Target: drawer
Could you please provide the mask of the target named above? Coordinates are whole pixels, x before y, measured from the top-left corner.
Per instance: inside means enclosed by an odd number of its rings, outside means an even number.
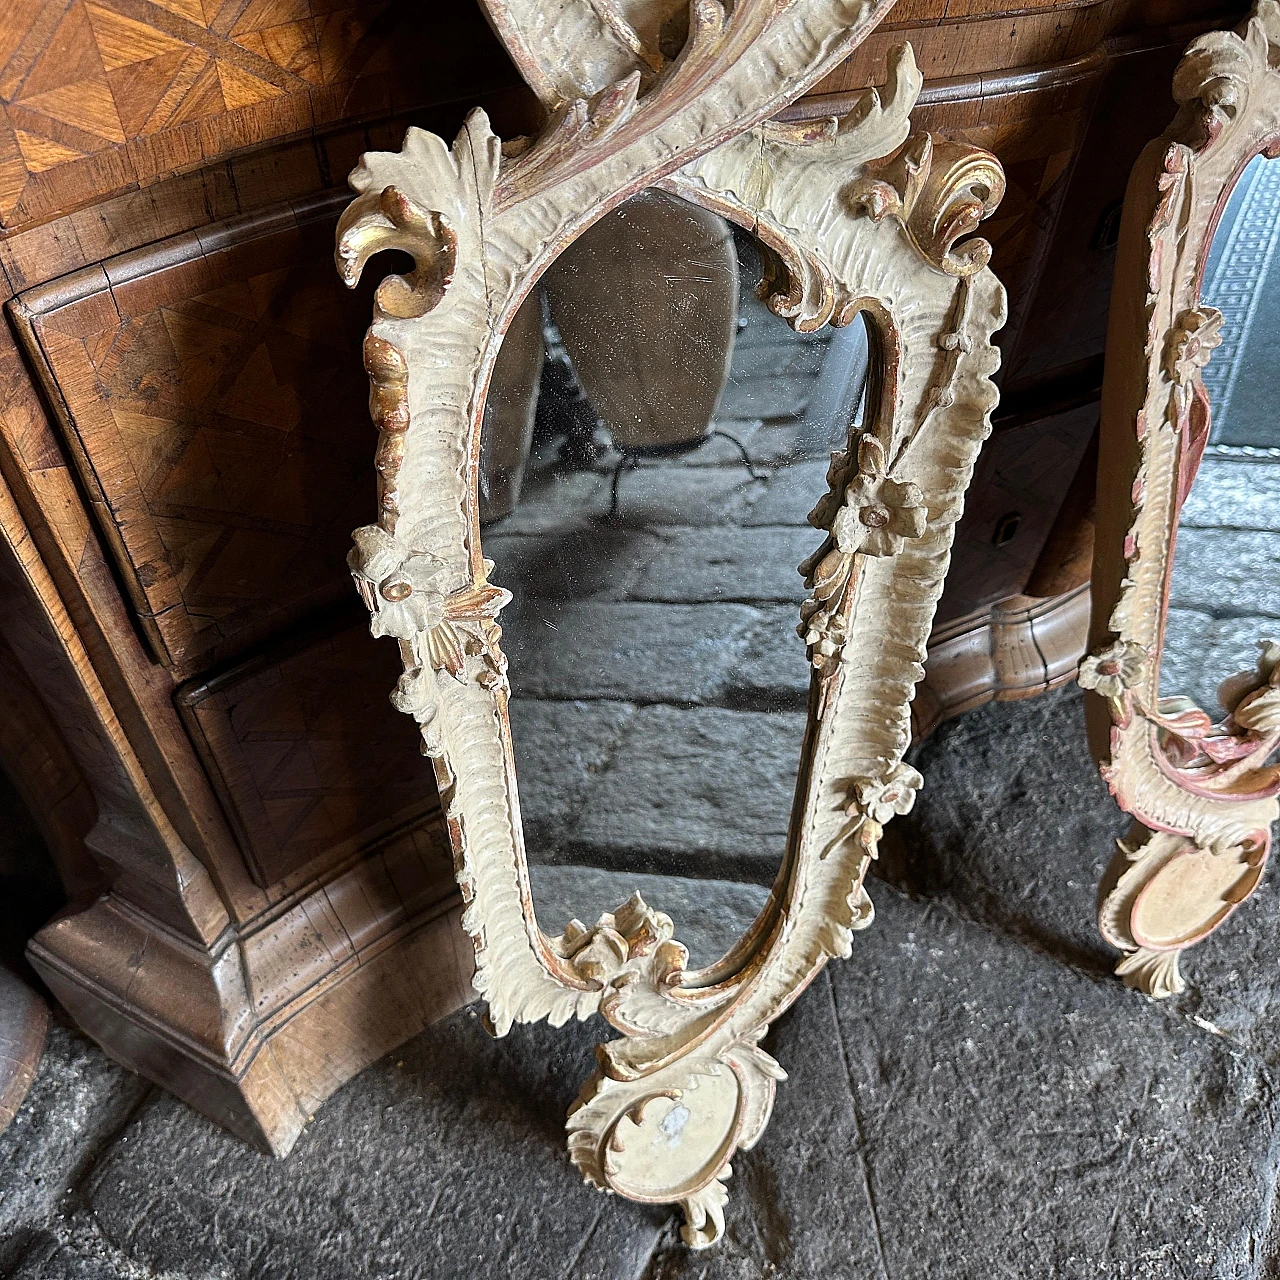
[[[301,211],[290,207],[164,241],[23,293],[12,304],[22,336],[45,382],[70,448],[156,657],[182,678],[230,658],[341,600],[352,589],[344,564],[351,529],[368,520],[374,510],[373,430],[367,418],[367,383],[358,354],[370,307],[341,286],[332,267],[333,227],[347,196],[336,193]]]
[[[432,764],[419,753],[416,723],[393,709],[387,699],[401,671],[396,645],[369,637],[367,617],[355,611],[345,621],[244,662],[211,679],[190,682],[176,692],[177,706],[239,839],[254,878],[264,889],[316,862],[316,872],[347,853],[371,845],[440,808]]]
[[[956,532],[949,572],[937,613],[936,628],[995,601],[1020,593],[1026,585],[1098,423],[1098,402],[1090,396],[1081,404],[1042,416],[996,416],[996,429],[984,445]]]

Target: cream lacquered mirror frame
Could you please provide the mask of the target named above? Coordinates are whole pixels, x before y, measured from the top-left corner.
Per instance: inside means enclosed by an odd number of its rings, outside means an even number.
[[[350,563],[377,635],[397,640],[405,669],[391,700],[418,722],[441,789],[476,959],[475,983],[498,1035],[515,1023],[603,1014],[624,1035],[598,1047],[599,1065],[568,1117],[570,1155],[590,1183],[641,1202],[682,1204],[685,1241],[700,1248],[720,1237],[731,1156],[754,1143],[767,1123],[782,1068],[758,1041],[832,956],[845,956],[873,910],[861,884],[885,821],[909,808],[920,779],[901,759],[910,739],[909,712],[966,487],[995,402],[993,333],[1005,320],[1005,292],[987,267],[989,245],[967,237],[1003,196],[1003,171],[986,151],[909,134],[909,114],[922,82],[908,46],[892,54],[887,88],[868,92],[847,118],[795,127],[766,121],[843,59],[890,7],[860,0],[691,0],[683,49],[664,58],[679,0],[486,0],[492,23],[549,113],[540,137],[502,145],[476,111],[453,145],[411,129],[400,153],[368,153],[350,179],[358,194],[338,225],[337,268],[354,285],[372,254],[391,247],[413,255],[415,270],[381,284],[364,350],[378,444],[379,522],[357,531]],[[811,521],[817,526],[800,631],[813,664],[807,727],[786,855],[768,902],[746,936],[717,964],[692,972],[669,919],[635,897],[595,923],[551,938],[538,929],[531,900],[507,710],[508,686],[497,615],[510,596],[482,549],[475,496],[485,393],[504,330],[544,269],[569,242],[625,198],[653,184],[724,215],[755,234],[769,266],[762,291],[775,313],[803,331],[869,314],[878,364],[870,426],[837,455]]]
[[[1181,108],[1168,132],[1142,152],[1126,194],[1110,312],[1102,409],[1091,654],[1081,666],[1092,747],[1114,796],[1136,822],[1113,860],[1100,892],[1100,927],[1105,937],[1125,953],[1116,968],[1128,984],[1158,997],[1182,991],[1180,952],[1212,933],[1257,886],[1270,850],[1272,825],[1280,811],[1280,768],[1266,762],[1280,741],[1280,648],[1264,645],[1257,669],[1229,678],[1218,695],[1230,714],[1220,724],[1185,698],[1160,696],[1160,670],[1178,519],[1207,440],[1212,409],[1201,375],[1220,339],[1221,313],[1200,303],[1200,284],[1213,235],[1234,183],[1254,156],[1280,152],[1280,5],[1263,0],[1235,32],[1211,32],[1192,42],[1174,74],[1173,93]]]

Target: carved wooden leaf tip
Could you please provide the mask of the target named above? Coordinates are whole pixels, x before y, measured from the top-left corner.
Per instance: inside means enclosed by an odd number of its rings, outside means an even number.
[[[1005,194],[1006,182],[1001,164],[992,153],[960,143],[935,139],[929,134],[916,134],[889,156],[866,165],[866,175],[851,186],[848,197],[852,205],[878,222],[889,215],[900,220],[926,259],[949,275],[971,276],[988,265],[992,254],[990,243],[977,237],[957,245],[995,211]]]

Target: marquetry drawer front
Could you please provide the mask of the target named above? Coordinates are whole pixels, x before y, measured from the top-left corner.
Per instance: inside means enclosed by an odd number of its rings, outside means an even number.
[[[415,0],[23,0],[5,0],[0,6],[0,227],[8,230],[58,214],[97,198],[153,182],[167,174],[195,169],[256,144],[306,133],[346,119],[367,119],[473,95],[482,88],[511,82],[512,74],[475,5]],[[252,167],[232,159],[227,172],[238,183]]]
[[[308,215],[288,210],[250,222],[182,236],[27,292],[15,302],[17,320],[44,371],[68,440],[159,659],[183,674],[195,674],[209,650],[229,657],[352,591],[344,564],[351,529],[368,520],[375,502],[366,379],[358,359],[367,307],[342,289],[332,267],[332,235],[339,195]]]
[[[432,767],[419,751],[416,725],[391,707],[387,698],[400,672],[396,646],[369,638],[367,621],[358,617],[338,630],[253,659],[212,680],[190,683],[177,693],[178,706],[245,851],[256,879],[265,888],[326,855],[336,856],[371,843],[440,807]]]

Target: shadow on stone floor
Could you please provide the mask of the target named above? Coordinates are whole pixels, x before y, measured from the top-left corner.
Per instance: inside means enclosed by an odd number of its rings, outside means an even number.
[[[1083,971],[1097,975],[1109,974],[1116,957],[1096,932],[1096,890],[1119,836],[1131,825],[1112,800],[1091,759],[1085,739],[1082,695],[1074,685],[1031,701],[992,704],[944,724],[908,757],[926,779],[913,810],[887,828],[885,850],[874,873],[915,897],[940,900],[956,912],[1018,938]]]
[[[726,1237],[711,1253],[691,1254],[676,1242],[674,1215],[598,1194],[583,1184],[563,1151],[563,1115],[590,1068],[601,1024],[518,1028],[498,1042],[484,1034],[474,1006],[417,1037],[341,1089],[314,1117],[287,1161],[266,1158],[107,1060],[76,1033],[58,1026],[28,1102],[0,1143],[0,1272],[22,1279],[327,1280],[502,1276],[575,1280],[920,1280],[986,1280],[990,1277],[1274,1280],[1269,1228],[1276,1176],[1277,1099],[1273,1081],[1276,908],[1267,888],[1187,963],[1195,993],[1158,1005],[1109,978],[1110,956],[1092,937],[1092,892],[1119,818],[1082,746],[1077,695],[1069,691],[1030,703],[982,709],[947,727],[916,755],[928,779],[892,873],[914,896],[884,881],[870,885],[878,919],[776,1025],[766,1045],[787,1070],[772,1124],[757,1147],[735,1159]]]

